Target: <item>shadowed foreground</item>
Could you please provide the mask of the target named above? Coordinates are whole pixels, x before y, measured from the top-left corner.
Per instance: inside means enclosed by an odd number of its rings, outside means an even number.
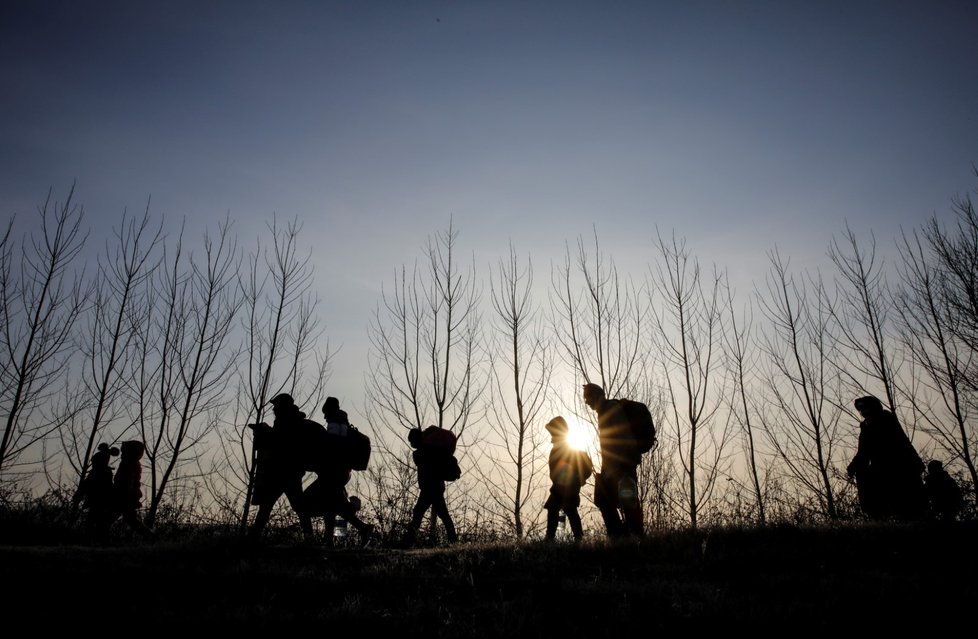
[[[310,546],[251,546],[225,539],[105,548],[71,547],[1,547],[6,611],[32,619],[87,624],[96,616],[156,631],[179,624],[184,630],[246,624],[251,630],[281,624],[312,624],[311,628],[390,632],[392,636],[552,636],[556,631],[589,636],[635,631],[715,629],[725,634],[899,628],[947,629],[966,622],[978,593],[976,582],[978,528],[962,524],[948,527],[859,526],[828,529],[787,528],[693,534],[685,532],[652,537],[641,544],[528,545],[467,545],[437,550],[344,549],[329,551]]]

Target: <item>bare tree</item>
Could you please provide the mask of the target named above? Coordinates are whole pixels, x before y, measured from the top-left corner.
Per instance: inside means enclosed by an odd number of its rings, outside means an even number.
[[[752,386],[756,356],[754,351],[752,307],[749,303],[740,315],[734,304],[733,291],[729,283],[729,278],[724,276],[724,288],[727,295],[726,304],[729,326],[723,331],[727,364],[732,380],[729,407],[732,418],[739,424],[743,437],[744,448],[747,462],[747,470],[757,512],[758,522],[763,526],[766,522],[765,502],[758,462],[758,443],[756,439],[756,429],[754,400],[748,390]]]
[[[810,279],[808,283],[814,290],[814,301],[810,300],[806,282],[798,284],[790,273],[788,261],[776,250],[770,254],[771,269],[766,278],[767,294],[758,293],[759,303],[770,326],[769,332],[762,334],[761,343],[766,355],[766,381],[770,409],[765,418],[765,430],[779,457],[785,462],[789,476],[806,494],[814,497],[820,511],[832,518],[838,517],[832,474],[833,448],[839,438],[839,425],[842,413],[838,400],[838,377],[834,363],[836,357],[834,336],[831,332],[832,304],[821,278]]]
[[[331,353],[328,342],[321,344],[324,329],[316,315],[319,300],[310,291],[313,273],[308,254],[299,254],[300,225],[295,219],[282,227],[274,218],[269,227],[271,242],[266,246],[259,241],[239,279],[240,294],[243,302],[241,325],[244,341],[238,372],[239,381],[232,423],[220,439],[222,450],[220,459],[223,472],[212,474],[218,484],[212,482],[211,491],[224,506],[240,513],[240,524],[243,529],[247,526],[255,471],[255,454],[248,425],[265,420],[269,398],[286,391],[297,399],[298,405],[322,406],[322,391],[330,372]]]
[[[475,278],[475,268],[460,269],[456,259],[458,234],[450,223],[448,229],[428,239],[425,268],[414,267],[410,275],[404,266],[396,276],[393,291],[382,291],[382,301],[369,327],[371,345],[367,378],[367,417],[380,449],[390,464],[406,463],[400,452],[406,429],[435,425],[453,431],[463,448],[466,429],[478,419],[480,393],[484,386],[479,360],[480,332],[478,309],[480,295]]]
[[[923,240],[918,233],[902,237],[903,261],[901,271],[902,285],[899,297],[899,314],[902,326],[902,337],[920,374],[916,376],[924,385],[924,392],[911,394],[911,401],[925,432],[946,452],[965,465],[973,485],[978,486],[978,472],[976,468],[976,427],[974,413],[978,399],[974,386],[968,382],[968,375],[975,370],[977,353],[963,340],[961,304],[951,300],[952,288],[947,285],[948,273],[942,268],[941,255],[949,253],[942,247],[952,240],[934,219],[925,227]]]
[[[699,511],[709,500],[729,461],[727,449],[732,433],[729,420],[722,422],[716,418],[723,401],[721,361],[719,355],[722,337],[720,328],[725,300],[720,296],[721,278],[717,272],[704,284],[700,267],[684,243],[674,236],[668,242],[659,235],[657,244],[662,260],[652,276],[662,297],[662,304],[653,304],[656,325],[662,339],[664,372],[673,414],[673,423],[687,499],[686,513],[692,528],[697,528]]]
[[[152,315],[141,323],[145,332],[140,341],[144,351],[136,377],[139,412],[138,421],[146,448],[151,494],[146,520],[152,526],[177,469],[199,463],[198,445],[218,424],[218,412],[236,356],[226,347],[235,315],[241,302],[236,283],[239,260],[230,231],[230,223],[226,218],[219,226],[216,236],[205,234],[202,260],[183,256],[182,239],[164,260],[165,267],[156,283],[158,290],[146,307]]]
[[[969,195],[954,199],[953,206],[957,221],[953,232],[944,229],[935,218],[931,218],[926,225],[923,232],[928,248],[932,252],[941,275],[942,292],[950,308],[956,315],[957,320],[954,325],[955,336],[963,342],[974,352],[978,352],[978,267],[978,214]],[[978,370],[968,370],[964,381],[974,388],[978,388]]]
[[[632,283],[621,278],[613,260],[602,253],[596,231],[593,240],[593,255],[589,254],[582,238],[578,238],[577,251],[573,261],[568,247],[564,265],[555,269],[552,275],[552,303],[554,327],[563,358],[579,378],[602,386],[608,397],[623,396],[637,396],[644,383],[649,362],[646,323],[648,311],[643,301],[643,291],[637,290]]]
[[[847,225],[843,242],[834,237],[827,252],[838,270],[841,280],[838,285],[839,301],[833,308],[840,343],[838,369],[842,378],[847,380],[853,396],[863,395],[871,385],[881,387],[887,404],[896,415],[900,417],[896,376],[899,370],[893,347],[895,340],[891,340],[888,316],[892,304],[881,261],[877,262],[875,237],[871,237],[868,246],[863,249],[855,234]]]
[[[76,486],[80,487],[84,481],[98,440],[106,428],[119,416],[126,413],[117,400],[124,397],[127,370],[134,353],[129,347],[135,331],[133,315],[142,286],[158,263],[156,251],[161,239],[162,223],[154,228],[150,225],[149,204],[140,219],[124,214],[120,226],[112,230],[115,242],[106,245],[104,259],[99,259],[84,335],[80,350],[85,359],[85,369],[79,380],[79,388],[75,396],[77,403],[71,410],[73,417],[68,427],[59,430],[61,443],[68,462],[77,474]]]
[[[488,463],[483,474],[487,485],[505,489],[488,493],[489,500],[519,539],[523,538],[526,532],[525,511],[529,503],[541,503],[538,493],[544,479],[549,479],[541,434],[541,412],[546,405],[553,365],[551,349],[543,334],[544,329],[539,312],[532,299],[533,271],[531,259],[520,261],[511,243],[508,259],[500,260],[491,283],[491,294],[494,313],[494,335],[489,353],[492,375],[491,429],[496,437],[487,441],[485,458]]]
[[[13,218],[0,239],[0,364],[0,405],[4,414],[0,446],[0,482],[16,481],[20,474],[16,472],[20,458],[25,451],[59,428],[60,422],[45,419],[34,411],[57,393],[58,381],[66,371],[66,362],[70,354],[72,329],[86,302],[82,273],[70,270],[73,261],[82,250],[86,237],[81,231],[83,209],[73,203],[74,184],[62,204],[51,202],[51,191],[38,211],[40,230],[16,246],[12,238]]]

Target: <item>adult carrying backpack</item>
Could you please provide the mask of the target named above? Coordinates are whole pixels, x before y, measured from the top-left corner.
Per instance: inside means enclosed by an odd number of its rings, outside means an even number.
[[[646,404],[635,400],[619,399],[619,405],[625,416],[631,429],[632,439],[636,451],[643,454],[654,448],[657,442],[656,432],[651,413]]]

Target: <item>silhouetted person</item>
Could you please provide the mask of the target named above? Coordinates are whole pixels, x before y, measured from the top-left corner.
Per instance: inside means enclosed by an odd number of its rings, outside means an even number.
[[[136,440],[123,441],[120,447],[120,460],[114,478],[114,483],[116,507],[124,522],[135,532],[146,538],[152,538],[155,533],[143,523],[138,514],[141,503],[142,494],[141,487],[141,462],[145,449],[143,442]]]
[[[362,544],[366,545],[370,540],[374,529],[373,525],[364,522],[358,517],[359,499],[356,504],[350,500],[346,487],[352,476],[352,470],[344,442],[349,424],[347,415],[339,406],[338,400],[333,397],[328,397],[323,407],[324,420],[327,424],[322,453],[318,458],[314,469],[318,477],[303,493],[304,511],[311,516],[323,516],[325,524],[323,542],[329,546],[333,545],[333,525],[338,514],[357,530]]]
[[[253,538],[260,537],[270,518],[275,503],[284,494],[299,518],[301,530],[305,536],[311,537],[313,533],[311,518],[303,509],[303,491],[302,482],[306,469],[311,463],[309,458],[315,451],[314,446],[322,426],[305,419],[306,415],[297,407],[289,394],[282,393],[270,400],[275,419],[272,428],[263,423],[251,426],[255,433],[255,446],[258,450],[256,471],[252,502],[260,506],[248,534]]]
[[[602,387],[591,383],[583,385],[583,398],[586,404],[597,413],[601,460],[601,473],[595,477],[595,503],[602,515],[608,536],[612,538],[622,538],[630,534],[639,537],[643,536],[643,516],[637,488],[637,470],[642,454],[636,449],[631,433],[631,428],[623,412],[619,408],[617,400],[606,398]]]
[[[338,399],[334,397],[327,397],[322,409],[325,421],[328,429],[330,423],[349,425],[349,421],[347,413],[341,409]]]
[[[567,440],[568,426],[565,420],[558,416],[546,423],[546,430],[551,434],[552,448],[548,459],[550,476],[552,484],[549,496],[543,507],[547,510],[546,540],[555,540],[559,512],[563,509],[576,542],[583,538],[583,531],[581,519],[578,510],[581,488],[593,471],[592,461],[586,451],[574,449]]]
[[[111,525],[119,515],[115,503],[115,493],[113,481],[113,471],[110,465],[110,457],[120,455],[120,449],[101,442],[92,458],[88,473],[74,496],[74,503],[82,502],[86,513],[86,523],[91,539],[101,544],[108,540]]]
[[[855,479],[861,508],[868,517],[875,519],[891,519],[911,520],[921,518],[924,513],[924,498],[921,477],[924,467],[922,461],[893,413],[884,409],[879,399],[871,395],[854,400],[854,405],[863,418],[860,427],[857,453],[846,469],[849,477]]]
[[[928,463],[926,476],[924,480],[925,493],[929,502],[932,514],[941,521],[954,521],[963,507],[963,497],[960,487],[951,475],[944,469],[941,461],[933,460]]]
[[[454,461],[451,455],[438,448],[426,445],[423,440],[420,427],[409,430],[408,441],[414,450],[413,459],[417,467],[418,476],[419,496],[412,512],[412,519],[409,525],[406,539],[407,543],[414,543],[425,514],[429,508],[433,509],[434,515],[444,523],[447,540],[451,543],[458,541],[454,523],[448,510],[444,495],[446,486],[445,475],[445,468]]]

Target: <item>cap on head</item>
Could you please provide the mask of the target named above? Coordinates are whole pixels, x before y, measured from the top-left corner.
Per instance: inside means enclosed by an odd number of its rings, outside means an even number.
[[[600,398],[604,398],[605,394],[603,388],[596,384],[588,383],[583,385],[583,397],[585,401],[589,403]]]
[[[269,403],[276,407],[295,405],[294,400],[290,394],[285,393],[281,393],[270,400]]]
[[[547,431],[551,433],[551,435],[560,435],[568,433],[568,425],[563,417],[558,416],[550,420],[545,427]]]
[[[861,397],[854,400],[854,407],[861,412],[872,412],[882,410],[882,405],[879,399],[874,396],[864,396],[866,397]]]
[[[330,396],[326,398],[325,402],[322,409],[324,413],[333,412],[339,410],[340,406],[338,399]]]

